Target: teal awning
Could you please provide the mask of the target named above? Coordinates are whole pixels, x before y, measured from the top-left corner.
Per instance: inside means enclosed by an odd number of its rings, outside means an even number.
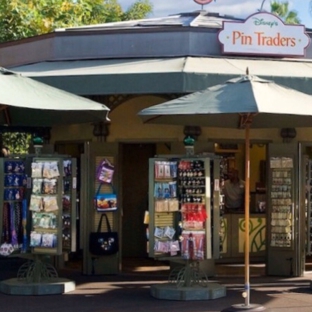
[[[43,62],[11,68],[13,70],[40,81],[76,94],[85,95],[124,94],[181,93],[194,92],[223,82],[227,80],[244,74],[248,66],[250,74],[273,80],[278,83],[311,94],[312,70],[312,61],[301,59],[258,59],[210,57],[173,57],[168,58],[120,59],[64,61]]]

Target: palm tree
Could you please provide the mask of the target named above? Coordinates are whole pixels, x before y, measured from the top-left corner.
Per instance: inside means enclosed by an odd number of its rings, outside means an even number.
[[[289,11],[289,5],[288,1],[282,2],[281,2],[274,0],[275,1],[271,1],[271,13],[276,15],[282,19],[286,24],[300,24],[301,21],[300,20],[296,11],[292,10]]]

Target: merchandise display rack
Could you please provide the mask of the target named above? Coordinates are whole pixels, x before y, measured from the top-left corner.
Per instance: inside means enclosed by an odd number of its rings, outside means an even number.
[[[212,185],[219,185],[219,178],[212,183],[211,178],[213,161],[208,158],[182,156],[178,157],[165,158],[161,157],[150,159],[149,168],[149,233],[149,256],[162,260],[168,260],[174,264],[168,279],[168,284],[160,285],[152,285],[151,294],[159,299],[194,300],[196,296],[202,300],[212,299],[225,296],[225,287],[220,285],[208,282],[208,277],[201,267],[201,261],[213,260],[214,256],[219,256],[220,246],[218,228],[219,224],[211,224],[216,221],[212,219],[214,214],[219,223],[220,221],[218,200],[216,212],[212,200],[213,196]]]
[[[307,214],[307,249],[306,251],[307,255],[312,255],[312,162],[311,160],[307,160],[306,165],[306,174],[307,172],[306,181],[306,198],[307,208],[306,206]]]
[[[53,265],[53,257],[62,256],[66,253],[76,250],[76,160],[62,155],[45,155],[37,156],[27,156],[22,160],[26,170],[20,173],[23,174],[23,185],[18,186],[24,190],[19,192],[24,195],[20,197],[22,218],[19,227],[19,244],[13,245],[14,240],[12,235],[4,239],[13,246],[14,250],[8,257],[19,257],[28,260],[18,269],[17,278],[1,282],[0,289],[3,293],[12,294],[44,295],[68,292],[75,289],[75,282],[59,278],[56,270]],[[5,194],[13,188],[8,185],[6,176],[2,184]],[[10,159],[4,159],[3,169],[7,171],[8,165],[14,161]],[[0,219],[2,226],[2,231],[6,230],[5,221]],[[5,208],[6,202],[1,205]],[[13,158],[16,163],[17,158]],[[18,176],[14,172],[14,177]]]
[[[271,177],[270,175],[271,183],[270,198],[271,202],[270,225],[270,246],[276,248],[292,248],[293,246],[294,233],[293,228],[294,228],[293,221],[294,210],[293,203],[293,162],[292,158],[286,157],[271,157],[270,159]]]

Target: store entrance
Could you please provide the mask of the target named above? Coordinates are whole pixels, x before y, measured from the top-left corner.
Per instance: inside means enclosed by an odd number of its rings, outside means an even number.
[[[148,208],[148,170],[149,158],[155,157],[156,149],[155,144],[134,144],[122,144],[121,151],[121,155],[122,159],[120,163],[121,165],[120,171],[122,174],[122,205],[123,209],[122,226],[122,250],[123,258],[141,258],[147,256],[146,239],[146,225],[143,224],[144,213]]]

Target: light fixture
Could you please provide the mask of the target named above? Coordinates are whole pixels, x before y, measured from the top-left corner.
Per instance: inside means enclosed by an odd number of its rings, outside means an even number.
[[[34,134],[32,140],[32,142],[34,146],[36,156],[40,155],[41,153],[42,148],[43,146],[44,140],[40,135]]]
[[[291,140],[295,138],[297,134],[296,129],[294,128],[282,128],[280,132],[280,136],[283,138],[283,142],[287,143],[291,142]]]
[[[185,126],[183,131],[185,135],[183,142],[186,151],[186,155],[191,156],[195,155],[194,154],[194,146],[195,142],[200,134],[201,134],[201,128],[197,126]]]
[[[199,136],[200,136],[202,132],[200,127],[198,126],[191,126],[187,125],[189,126],[185,126],[183,132],[185,136],[189,136],[194,138],[194,140],[197,140]]]
[[[98,138],[96,139],[99,141],[106,141],[107,137],[109,134],[109,124],[105,122],[98,122],[93,124],[94,128],[93,129],[93,135]]]

